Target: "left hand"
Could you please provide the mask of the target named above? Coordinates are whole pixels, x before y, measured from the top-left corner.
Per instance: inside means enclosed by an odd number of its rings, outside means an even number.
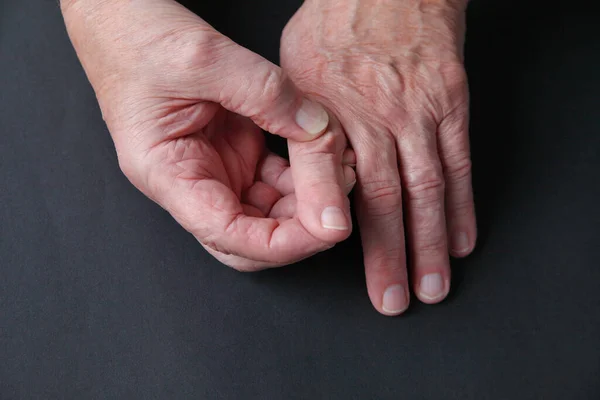
[[[283,74],[280,68],[233,42],[174,0],[125,1],[121,0],[61,0],[61,6],[68,33],[98,99],[102,114],[114,141],[121,169],[138,189],[165,209],[212,254],[224,263],[241,271],[250,271],[292,263],[331,247],[351,233],[348,193],[355,180],[354,170],[346,164],[354,164],[352,151],[346,148],[346,138],[339,123],[318,105],[305,98]],[[306,142],[294,152],[295,173],[289,169],[286,161],[267,151],[261,128],[283,137]],[[312,200],[310,206],[297,205],[295,189]]]
[[[455,256],[466,256],[474,249],[476,236],[468,137],[468,96],[467,81],[462,62],[466,0],[307,0],[288,24],[282,36],[281,57],[282,67],[299,89],[325,106],[338,117],[357,155],[357,207],[364,253],[368,291],[373,305],[384,315],[398,315],[410,304],[406,257],[410,258],[412,286],[420,300],[427,303],[437,303],[447,296],[450,284],[449,253]],[[305,144],[291,142],[290,155]],[[409,254],[405,249],[405,223]]]

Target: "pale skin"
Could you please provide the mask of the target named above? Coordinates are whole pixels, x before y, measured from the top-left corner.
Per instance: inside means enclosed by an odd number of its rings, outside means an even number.
[[[113,138],[122,170],[138,189],[164,208],[218,260],[240,271],[253,271],[290,264],[325,250],[346,239],[352,231],[348,194],[354,189],[361,234],[368,291],[373,306],[384,315],[399,315],[408,308],[411,288],[421,301],[434,304],[446,298],[450,285],[449,255],[461,257],[472,252],[476,238],[468,140],[468,94],[462,60],[465,0],[307,0],[284,30],[281,45],[281,68],[231,41],[174,0],[62,0],[61,4],[68,32],[97,97],[105,120]],[[290,162],[267,151],[261,129],[288,139]]]

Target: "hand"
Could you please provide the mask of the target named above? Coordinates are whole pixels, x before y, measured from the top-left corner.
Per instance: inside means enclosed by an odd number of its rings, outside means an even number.
[[[468,137],[468,98],[467,81],[462,63],[466,0],[307,0],[288,24],[283,33],[281,51],[282,68],[300,89],[323,104],[338,116],[357,155],[357,208],[362,240],[368,290],[373,306],[386,315],[398,315],[409,306],[407,258],[410,262],[412,286],[421,301],[434,304],[447,296],[450,283],[449,251],[454,256],[467,256],[475,246],[476,236]],[[408,249],[404,246],[406,232]]]
[[[355,180],[354,171],[349,167],[342,167],[342,159],[352,163],[354,154],[347,150],[346,138],[334,118],[330,125],[327,112],[319,105],[303,97],[277,67],[218,33],[201,19],[174,1],[168,0],[125,1],[65,0],[62,8],[70,37],[98,98],[103,115],[113,138],[122,170],[136,187],[171,213],[178,222],[195,236],[205,248],[223,262],[241,270],[252,270],[291,263],[330,247],[350,234],[348,190]],[[286,161],[266,151],[261,128],[296,141],[303,156],[296,160],[299,173],[293,178]],[[321,209],[303,209],[304,219],[309,220],[323,211],[338,210],[324,215],[323,224],[311,235],[299,221],[293,183],[319,200]],[[326,182],[318,187],[307,187],[313,181],[313,168],[320,165],[325,168]],[[300,142],[314,140],[305,149]]]

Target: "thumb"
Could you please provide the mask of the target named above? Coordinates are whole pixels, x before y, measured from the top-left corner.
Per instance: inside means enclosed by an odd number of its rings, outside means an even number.
[[[219,49],[214,56],[217,61],[212,64],[208,73],[211,75],[209,93],[214,94],[210,100],[217,102],[230,111],[252,119],[259,126],[267,132],[298,141],[309,141],[323,134],[329,123],[329,117],[325,109],[319,104],[304,97],[278,66],[223,36],[224,43],[218,45]]]

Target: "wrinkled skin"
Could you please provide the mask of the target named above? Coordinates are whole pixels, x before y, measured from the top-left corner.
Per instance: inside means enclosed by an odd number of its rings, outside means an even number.
[[[346,196],[358,178],[357,202],[369,295],[376,309],[387,315],[398,315],[409,306],[407,258],[410,262],[413,287],[420,299],[431,304],[443,300],[450,286],[449,253],[463,257],[471,252],[476,241],[468,142],[468,97],[462,58],[465,2],[457,0],[307,0],[285,29],[282,39],[282,66],[286,72],[232,42],[173,0],[62,0],[61,4],[70,37],[99,100],[99,104],[114,141],[122,170],[136,187],[167,210],[219,260],[239,270],[248,271],[292,263],[343,241],[351,232],[349,203]],[[260,128],[289,139],[290,164],[266,150]],[[356,165],[357,176],[348,165]],[[354,150],[347,149],[347,138]]]
[[[340,121],[357,156],[357,186],[355,191],[369,295],[374,306],[384,314],[395,315],[404,311],[409,305],[409,274],[415,292],[422,302],[437,303],[447,296],[450,284],[449,253],[458,257],[468,255],[475,246],[476,236],[468,136],[468,89],[462,58],[466,1],[429,0],[307,0],[285,28],[281,45],[282,68],[300,89],[327,107]],[[302,144],[292,142],[291,149]]]
[[[351,233],[348,194],[355,181],[354,171],[341,163],[354,164],[355,158],[337,121],[329,118],[325,110],[304,97],[286,78],[279,68],[220,34],[198,17],[172,0],[120,1],[64,0],[61,5],[70,37],[96,94],[105,120],[113,138],[122,170],[137,188],[164,208],[212,254],[221,261],[239,270],[249,271],[291,263],[331,247]],[[296,141],[297,145],[293,153],[297,173],[293,177],[287,161],[267,151],[261,128]],[[297,198],[315,198],[317,208],[297,208]],[[339,212],[322,225],[321,211],[334,208]],[[324,167],[324,172],[310,173],[316,166]],[[314,186],[315,176],[322,180]],[[307,231],[306,223],[315,227]]]

